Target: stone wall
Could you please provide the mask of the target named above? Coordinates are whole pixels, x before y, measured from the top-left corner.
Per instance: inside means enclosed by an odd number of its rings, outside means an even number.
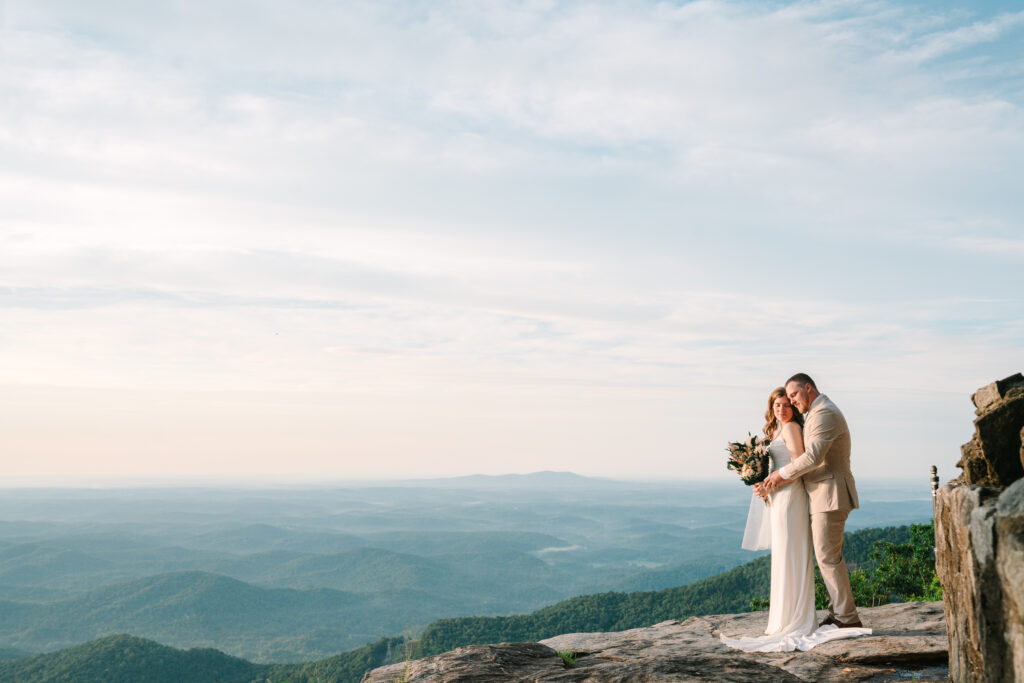
[[[976,407],[975,432],[973,439],[962,446],[961,475],[938,490],[935,503],[936,537],[936,569],[944,590],[944,605],[949,642],[950,678],[957,682],[1000,683],[1004,681],[1024,681],[1024,376],[1017,374],[978,390],[971,398]]]

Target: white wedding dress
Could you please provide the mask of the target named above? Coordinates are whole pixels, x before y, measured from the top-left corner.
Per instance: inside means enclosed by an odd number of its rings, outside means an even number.
[[[771,504],[766,506],[755,494],[753,498],[742,547],[749,549],[771,548],[771,579],[769,617],[765,636],[729,638],[722,634],[719,639],[726,645],[749,652],[785,652],[797,650],[806,651],[818,644],[832,640],[871,634],[871,628],[839,628],[833,625],[817,628],[814,598],[814,577],[809,502],[802,482],[798,480],[780,489],[770,497]],[[790,454],[783,439],[777,433],[768,448],[774,471],[790,463]]]

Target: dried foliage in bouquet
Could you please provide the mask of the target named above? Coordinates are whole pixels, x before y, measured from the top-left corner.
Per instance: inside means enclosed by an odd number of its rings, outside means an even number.
[[[768,448],[771,443],[769,439],[761,439],[757,436],[748,434],[748,439],[738,442],[729,442],[727,450],[729,454],[727,468],[738,473],[744,484],[750,486],[765,480],[769,473],[770,463]]]

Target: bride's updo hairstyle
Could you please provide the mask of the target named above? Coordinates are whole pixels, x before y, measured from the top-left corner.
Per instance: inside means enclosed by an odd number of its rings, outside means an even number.
[[[788,398],[784,387],[778,387],[772,391],[769,397],[767,410],[765,416],[766,422],[763,429],[764,434],[766,438],[771,439],[779,425],[778,421],[774,415],[773,409],[775,400],[779,398]],[[803,425],[803,416],[793,407],[793,421],[802,427]]]

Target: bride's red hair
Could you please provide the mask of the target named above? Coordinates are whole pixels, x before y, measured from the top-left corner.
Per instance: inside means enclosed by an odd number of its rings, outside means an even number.
[[[774,401],[780,397],[789,400],[784,388],[779,387],[772,391],[769,397],[767,409],[765,416],[766,421],[763,430],[766,439],[771,439],[779,425],[778,421],[774,415]],[[793,407],[793,421],[802,426],[803,422],[802,415]]]

